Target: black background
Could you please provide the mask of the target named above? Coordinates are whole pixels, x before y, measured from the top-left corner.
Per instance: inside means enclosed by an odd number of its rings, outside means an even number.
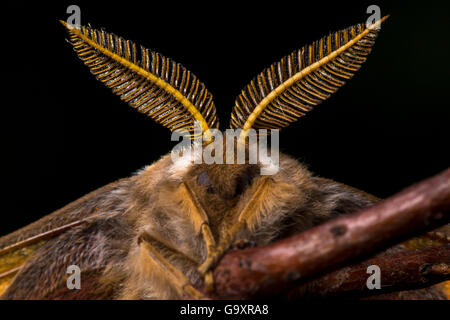
[[[170,132],[128,107],[92,76],[66,41],[67,33],[57,19],[67,19],[66,9],[71,3],[81,6],[81,24],[91,23],[94,28],[101,27],[172,58],[194,72],[214,95],[222,127],[227,127],[234,100],[244,86],[264,68],[294,50],[327,34],[367,19],[366,7],[371,4],[380,5],[382,15],[392,14],[383,27],[370,57],[353,79],[327,101],[296,123],[281,131],[281,149],[306,163],[313,172],[365,190],[381,197],[386,197],[415,182],[437,173],[448,167],[450,162],[448,122],[450,118],[448,98],[450,69],[449,56],[450,7],[448,2],[434,3],[429,1],[385,3],[378,1],[360,1],[356,4],[338,0],[332,4],[316,1],[198,2],[146,1],[141,3],[128,1],[96,3],[73,1],[54,4],[14,2],[3,5],[2,50],[7,55],[2,61],[4,82],[1,100],[3,183],[3,204],[0,234],[8,233],[49,213],[103,185],[130,174],[170,151],[175,143],[170,141]]]
[[[24,318],[38,314],[45,314],[45,319],[61,319],[62,315],[70,314],[71,318],[103,318],[112,314],[115,319],[128,319],[132,316],[145,316],[151,319],[244,319],[303,319],[310,315],[317,319],[332,319],[339,318],[364,320],[383,319],[390,316],[396,319],[422,319],[430,316],[430,307],[435,316],[445,315],[449,305],[444,301],[364,301],[329,299],[322,300],[278,301],[274,300],[246,301],[226,300],[198,301],[148,301],[82,301],[78,300],[48,301],[0,301],[3,310],[9,308],[16,317]],[[249,304],[262,306],[268,305],[269,315],[235,315],[225,314],[225,307],[245,306]],[[181,308],[189,306],[214,307],[215,311],[211,318],[204,315],[180,315]]]

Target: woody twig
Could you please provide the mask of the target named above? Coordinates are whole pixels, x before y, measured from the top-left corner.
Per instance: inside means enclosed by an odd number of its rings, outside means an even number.
[[[322,275],[359,258],[366,257],[377,249],[381,249],[432,226],[437,226],[448,222],[450,215],[450,168],[440,174],[416,184],[393,196],[367,209],[337,218],[289,238],[265,246],[229,252],[220,260],[213,273],[215,288],[214,298],[223,299],[245,299],[271,296],[277,293],[286,291],[317,276]],[[433,261],[436,266],[439,262],[448,263],[448,246],[443,249],[442,261]],[[433,257],[432,250],[420,257]],[[438,270],[437,265],[433,270]],[[417,273],[416,278],[421,276]]]
[[[292,292],[292,298],[305,297],[309,298],[314,297],[320,298],[325,297],[361,297],[388,292],[427,287],[438,282],[445,280],[450,279],[450,245],[419,249],[415,250],[386,253],[340,269],[332,272],[306,283]],[[374,290],[366,284],[370,279],[367,271],[369,266],[378,266],[380,273],[380,286],[379,290]]]

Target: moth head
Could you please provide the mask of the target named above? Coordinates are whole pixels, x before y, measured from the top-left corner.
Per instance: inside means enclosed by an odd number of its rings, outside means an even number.
[[[226,134],[219,138],[219,123],[212,95],[198,78],[180,64],[158,53],[110,33],[88,27],[75,28],[62,23],[67,27],[74,50],[98,80],[102,82],[131,107],[185,138],[188,143],[175,151],[176,157],[171,153],[147,168],[134,178],[133,189],[134,196],[127,219],[135,220],[140,232],[151,235],[162,243],[173,243],[178,251],[187,253],[197,261],[203,261],[207,247],[197,236],[204,233],[207,224],[212,234],[226,235],[236,225],[246,225],[233,239],[250,239],[253,243],[263,244],[310,227],[336,212],[341,213],[349,209],[348,203],[365,203],[355,193],[330,182],[319,181],[299,162],[270,148],[260,154],[259,146],[266,134],[264,130],[274,131],[288,126],[328,98],[349,80],[365,61],[375,41],[379,26],[386,17],[371,26],[360,24],[330,34],[313,43],[291,53],[262,71],[239,93],[232,110],[229,128],[237,131],[231,149]],[[244,158],[239,160],[239,152],[244,149]]]
[[[189,173],[185,176],[185,180],[190,181],[191,184],[195,184],[203,193],[216,196],[226,201],[235,199],[241,196],[254,182],[256,180],[260,178],[259,169],[259,165],[245,164],[213,164],[209,165],[202,164],[193,166]]]
[[[95,76],[125,102],[138,111],[150,117],[173,132],[181,132],[191,140],[200,139],[202,146],[208,147],[213,146],[211,152],[218,153],[221,142],[215,145],[214,130],[220,128],[212,96],[200,80],[180,64],[154,51],[135,44],[116,35],[87,27],[75,28],[63,23],[68,29],[74,50]],[[238,139],[238,145],[247,147],[248,153],[252,153],[247,139],[251,130],[268,130],[281,129],[296,121],[335,92],[351,78],[365,61],[374,44],[380,24],[388,17],[384,17],[372,25],[360,24],[332,33],[284,57],[261,72],[244,88],[236,99],[231,115],[230,128],[241,130]],[[274,182],[270,195],[273,203],[283,204],[289,201],[284,195],[290,193],[294,197],[303,198],[296,190],[302,187],[304,171],[298,163],[280,155],[279,166],[275,166],[270,157],[260,158],[255,162],[248,161],[231,163],[205,162],[205,154],[194,149],[191,153],[185,152],[173,162],[170,158],[161,169],[162,175],[170,186],[187,181],[207,197],[238,202],[264,178],[260,171],[265,168],[277,168],[276,173],[265,180]],[[269,211],[272,206],[262,200],[262,210]],[[229,157],[229,151],[225,148],[220,158]]]

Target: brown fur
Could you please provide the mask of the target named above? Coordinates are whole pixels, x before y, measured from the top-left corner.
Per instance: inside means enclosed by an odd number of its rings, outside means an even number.
[[[192,222],[189,204],[180,196],[179,187],[181,181],[188,182],[207,212],[211,229],[216,241],[224,237],[236,220],[243,207],[249,200],[262,177],[259,173],[259,165],[246,165],[202,164],[189,166],[183,171],[170,169],[173,165],[170,156],[166,156],[138,174],[100,189],[31,225],[0,239],[0,249],[32,235],[81,218],[89,218],[87,222],[68,231],[50,240],[34,254],[17,275],[2,298],[11,299],[74,298],[83,299],[178,299],[183,294],[170,282],[165,271],[138,244],[138,237],[144,233],[162,255],[188,277],[194,285],[202,279],[195,268],[205,259],[205,243]],[[340,214],[354,211],[372,204],[377,199],[362,192],[329,180],[315,177],[300,163],[288,156],[280,154],[280,171],[269,178],[270,182],[262,201],[257,205],[255,214],[249,226],[237,235],[236,240],[258,244],[265,244],[302,231]],[[65,288],[66,268],[74,263],[82,269],[81,281],[82,289],[71,291]]]

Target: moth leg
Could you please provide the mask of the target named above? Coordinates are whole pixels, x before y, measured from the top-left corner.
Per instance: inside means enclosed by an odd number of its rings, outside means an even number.
[[[146,238],[146,236],[141,236],[139,239],[139,245],[143,247],[149,254],[149,255],[166,273],[170,280],[180,291],[185,293],[189,296],[195,299],[207,299],[199,290],[195,289],[187,277],[180,271],[175,267],[162,255],[158,251]]]
[[[214,254],[216,246],[216,242],[213,236],[209,223],[208,216],[206,212],[195,194],[186,182],[181,182],[181,189],[185,194],[187,199],[189,199],[191,203],[191,217],[194,223],[195,228],[197,233],[201,233],[205,242],[206,246],[206,259]],[[212,289],[212,275],[210,272],[209,274],[201,273],[204,277],[206,289],[208,290]]]
[[[249,226],[249,223],[257,212],[256,208],[258,204],[262,201],[263,196],[266,189],[270,180],[266,178],[261,180],[255,192],[252,197],[247,203],[242,211],[240,212],[237,223],[233,225],[231,229],[227,232],[221,240],[218,246],[214,248],[211,254],[207,256],[204,262],[199,266],[198,271],[204,276],[231,245],[233,242],[238,232],[245,228]]]

